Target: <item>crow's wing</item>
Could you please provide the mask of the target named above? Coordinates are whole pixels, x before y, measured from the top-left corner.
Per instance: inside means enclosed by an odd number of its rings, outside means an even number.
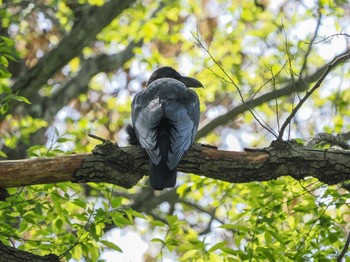
[[[197,132],[200,119],[200,104],[198,96],[193,90],[189,89],[187,91],[187,97],[189,98],[185,106],[190,117],[194,124],[194,127],[192,133],[192,140],[191,144],[193,144],[195,140],[195,137]]]
[[[192,139],[192,134],[194,126],[193,122],[190,118],[186,109],[181,103],[174,101],[170,101],[165,104],[164,109],[164,113],[167,121],[171,124],[170,133],[170,150],[168,153],[168,159],[167,163],[168,167],[172,170],[176,167],[185,151],[187,151],[191,145]]]
[[[176,101],[172,100],[167,102],[164,107],[164,114],[167,121],[171,124],[170,135],[171,140],[170,151],[168,154],[168,160],[167,164],[170,169],[176,168],[183,155],[190,147],[193,144],[197,130],[199,121],[199,101],[198,97],[194,91],[186,89],[185,96],[181,96]]]
[[[132,120],[135,131],[141,146],[146,150],[151,159],[154,164],[158,164],[161,158],[159,148],[157,144],[157,128],[162,118],[163,113],[160,101],[158,97],[156,97],[152,100],[149,100],[147,93],[143,92],[139,92],[135,97],[132,104]]]

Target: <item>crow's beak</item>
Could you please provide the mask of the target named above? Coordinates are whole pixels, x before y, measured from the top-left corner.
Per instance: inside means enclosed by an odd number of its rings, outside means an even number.
[[[181,76],[181,78],[179,80],[188,87],[200,87],[204,88],[203,84],[196,79],[194,78]]]

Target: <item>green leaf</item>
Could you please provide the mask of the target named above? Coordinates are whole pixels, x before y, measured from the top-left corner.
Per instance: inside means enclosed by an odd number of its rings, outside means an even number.
[[[36,224],[36,220],[34,219],[33,215],[29,215],[29,214],[22,217],[28,222],[34,224]]]
[[[218,249],[220,249],[226,245],[227,243],[227,241],[223,241],[221,242],[220,242],[211,247],[208,251],[208,252],[212,252]]]
[[[4,152],[0,150],[0,157],[7,158],[7,156]]]
[[[0,112],[1,114],[5,114],[8,110],[9,108],[8,104],[4,104],[6,105],[0,106]]]
[[[219,227],[219,228],[226,229],[230,229],[231,230],[236,228],[235,225],[231,224],[224,224],[220,226]]]
[[[198,250],[194,249],[187,251],[182,257],[181,255],[181,260],[184,261],[192,261],[193,256],[197,253],[198,253]]]
[[[131,221],[130,220],[125,218],[123,214],[119,213],[116,213],[112,214],[112,220],[115,225],[119,227],[123,227],[127,225],[130,225],[131,223]]]
[[[5,79],[11,77],[11,73],[5,68],[1,65],[0,66],[0,78],[4,78]]]
[[[238,255],[236,254],[239,253],[238,251],[231,248],[225,247],[221,247],[220,249],[224,252],[228,254],[234,255]]]
[[[63,223],[62,219],[58,218],[59,219],[56,219],[55,223],[54,223],[56,228],[58,231],[56,232],[58,232],[62,229],[63,225]]]
[[[18,61],[19,60],[15,58],[15,57],[8,54],[2,54],[2,56],[3,56],[10,60],[14,61]]]
[[[263,247],[257,247],[256,251],[259,252],[263,253],[268,260],[269,261],[273,262],[276,261],[272,253],[271,254],[271,249]]]
[[[74,247],[72,251],[72,258],[73,258],[78,261],[80,261],[83,255],[83,253],[82,246],[78,245]]]
[[[57,143],[63,143],[69,141],[71,141],[71,139],[63,137],[61,137],[57,139]]]
[[[108,247],[109,248],[110,248],[119,252],[123,252],[121,248],[113,243],[109,241],[103,240],[99,241],[104,245]]]
[[[278,233],[271,230],[266,229],[274,238],[282,244],[284,244],[285,240],[285,239],[282,238]]]
[[[62,207],[60,202],[61,196],[56,192],[52,192],[51,197],[54,204],[54,208],[56,213],[59,214],[63,213],[62,212]]]
[[[0,94],[6,93],[7,94],[11,94],[12,92],[11,88],[6,85],[4,85],[0,84]]]
[[[158,242],[164,244],[166,243],[161,239],[157,238],[153,238],[152,240],[151,238],[151,242]]]
[[[112,208],[116,208],[120,207],[122,203],[123,197],[114,197],[111,201]]]
[[[209,258],[210,258],[210,262],[223,262],[224,260],[218,255],[214,253],[210,253]]]
[[[8,62],[7,58],[2,55],[0,55],[0,64],[5,65],[3,66],[8,67]]]
[[[203,242],[197,239],[189,239],[189,242],[199,250],[200,250],[204,249],[205,245]]]
[[[72,203],[82,208],[86,208],[86,201],[84,201],[78,198],[74,199]]]
[[[156,220],[151,220],[150,222],[152,226],[157,227],[157,226],[160,227],[164,227],[165,225],[162,221]]]
[[[23,102],[27,104],[31,104],[31,102],[26,98],[25,97],[16,95],[17,96],[15,96],[12,98],[18,101]]]
[[[136,211],[132,209],[129,209],[125,211],[129,217],[130,216],[131,216],[140,218],[145,219],[145,216],[143,214]]]

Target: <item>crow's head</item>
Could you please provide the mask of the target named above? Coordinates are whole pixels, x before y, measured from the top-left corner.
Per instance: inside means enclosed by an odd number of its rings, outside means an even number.
[[[153,72],[148,81],[147,86],[154,81],[158,79],[165,78],[172,78],[177,80],[181,82],[187,86],[188,87],[203,87],[202,83],[195,79],[196,78],[186,77],[181,75],[175,70],[171,67],[162,67]]]

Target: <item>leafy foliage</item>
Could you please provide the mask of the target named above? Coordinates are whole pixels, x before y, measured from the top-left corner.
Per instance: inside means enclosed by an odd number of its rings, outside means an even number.
[[[11,159],[46,157],[79,152],[90,152],[97,142],[87,137],[89,132],[126,146],[126,133],[124,128],[129,121],[131,101],[136,92],[142,89],[151,71],[160,65],[173,66],[181,72],[198,78],[205,86],[205,90],[198,90],[201,102],[203,132],[199,131],[199,141],[231,150],[267,146],[279,131],[284,120],[319,77],[320,69],[339,54],[349,50],[349,3],[345,1],[245,1],[138,1],[116,18],[96,36],[96,40],[78,53],[73,50],[65,50],[72,60],[34,90],[15,90],[11,88],[42,61],[53,67],[58,61],[45,61],[45,54],[55,51],[84,17],[89,16],[93,22],[94,11],[107,1],[2,1],[0,12],[1,22],[0,33],[0,157]],[[123,240],[107,236],[114,230],[136,231],[149,246],[147,252],[154,261],[170,258],[183,261],[328,261],[337,259],[346,242],[349,218],[349,192],[340,185],[329,186],[312,179],[297,181],[287,177],[275,181],[232,184],[188,174],[179,176],[178,187],[161,193],[150,190],[145,179],[129,190],[106,184],[93,184],[81,185],[70,183],[13,188],[8,190],[10,196],[0,203],[0,242],[40,255],[52,253],[66,260],[98,261],[107,249],[120,254]],[[320,87],[307,101],[290,124],[284,138],[297,138],[301,143],[320,131],[342,133],[349,139],[350,118],[349,63],[344,63],[332,70]],[[130,58],[123,53],[133,41]]]

